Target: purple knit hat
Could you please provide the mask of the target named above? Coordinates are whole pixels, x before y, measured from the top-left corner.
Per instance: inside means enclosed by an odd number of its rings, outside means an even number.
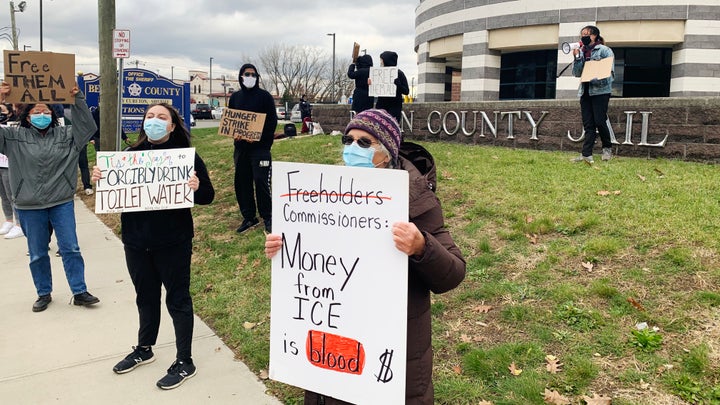
[[[401,140],[400,128],[396,121],[387,111],[380,109],[369,109],[356,114],[346,127],[344,133],[346,134],[352,129],[359,129],[367,132],[377,139],[390,152],[393,162],[397,162],[399,147]]]

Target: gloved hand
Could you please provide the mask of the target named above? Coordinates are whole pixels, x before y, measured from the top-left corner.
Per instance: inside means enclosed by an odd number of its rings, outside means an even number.
[[[600,81],[598,78],[593,78],[590,82],[590,84],[594,85],[598,85]]]

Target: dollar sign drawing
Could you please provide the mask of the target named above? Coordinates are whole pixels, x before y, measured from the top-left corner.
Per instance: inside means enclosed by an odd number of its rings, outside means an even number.
[[[392,380],[393,376],[393,373],[390,367],[394,350],[388,351],[387,348],[385,352],[379,358],[381,365],[379,373],[376,376],[378,382],[386,383]]]

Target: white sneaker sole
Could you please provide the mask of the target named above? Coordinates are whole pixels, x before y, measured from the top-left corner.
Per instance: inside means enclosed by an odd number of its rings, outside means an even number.
[[[149,359],[145,360],[139,363],[136,363],[133,367],[123,370],[115,370],[113,367],[113,371],[117,374],[124,374],[129,372],[132,371],[138,367],[152,362],[155,361],[155,356],[153,355],[154,356]]]
[[[158,387],[164,390],[170,390],[178,387],[184,383],[187,380],[195,376],[197,372],[197,368],[192,374],[186,376],[182,379],[176,384],[171,386],[162,386],[158,385]]]

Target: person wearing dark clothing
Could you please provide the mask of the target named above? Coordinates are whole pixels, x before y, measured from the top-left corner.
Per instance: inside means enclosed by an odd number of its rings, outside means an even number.
[[[351,79],[354,79],[355,83],[355,88],[352,95],[352,101],[351,110],[357,113],[373,108],[374,98],[368,95],[368,81],[370,73],[370,69],[373,65],[373,63],[371,55],[362,55],[358,57],[356,62],[349,65],[347,76]]]
[[[396,95],[393,97],[378,97],[375,108],[387,110],[397,121],[401,126],[401,116],[403,100],[403,96],[409,94],[409,85],[406,77],[402,70],[398,69],[398,77],[393,81],[396,86]],[[392,67],[397,66],[397,62],[398,56],[396,52],[386,51],[380,54],[381,61],[381,65],[385,67]]]
[[[312,107],[310,103],[306,100],[306,95],[303,95],[300,100],[299,107],[301,115],[301,119],[302,123],[301,133],[308,133],[310,129],[309,127],[309,123],[312,119],[311,120]]]
[[[127,267],[135,289],[139,320],[138,342],[131,353],[113,367],[113,372],[123,374],[131,371],[140,365],[155,361],[151,347],[156,344],[160,324],[162,287],[165,287],[167,309],[173,321],[176,341],[176,359],[167,371],[167,375],[156,383],[160,389],[173,389],[195,375],[196,368],[193,362],[191,349],[194,320],[192,299],[190,293],[192,242],[194,231],[193,220],[190,208],[126,212],[121,214],[121,229]],[[149,107],[145,114],[137,142],[129,147],[129,151],[159,150],[191,147],[190,135],[178,113],[171,105],[161,103]],[[206,166],[200,156],[195,152],[194,161],[194,172],[188,182],[189,188],[194,191],[194,204],[211,204],[215,194]],[[96,181],[102,178],[102,171],[95,165],[92,178]]]
[[[271,150],[278,119],[273,97],[265,90],[260,88],[260,75],[253,64],[244,64],[239,70],[239,81],[241,89],[232,94],[228,104],[228,108],[266,114],[262,134],[259,140],[255,142],[239,139],[234,140],[234,162],[235,168],[234,185],[236,197],[243,220],[236,232],[243,233],[259,224],[256,213],[263,218],[266,232],[270,232],[271,228],[272,212],[270,188]]]
[[[101,150],[100,147],[100,115],[99,106],[92,109],[93,118],[95,122],[98,129],[96,131],[91,138],[90,142],[94,147],[96,152]],[[125,144],[129,145],[128,138],[123,128],[121,128],[121,139]]]
[[[409,217],[407,222],[402,221],[392,224],[391,232],[395,248],[407,256],[408,266],[407,332],[406,336],[407,354],[406,361],[405,404],[416,405],[432,405],[434,401],[434,390],[432,381],[431,306],[431,293],[438,294],[452,290],[460,284],[465,277],[466,265],[464,258],[445,225],[440,201],[431,188],[430,179],[424,176],[414,164],[399,154],[401,140],[400,129],[396,121],[384,110],[371,109],[357,114],[350,121],[341,140],[344,146],[343,156],[346,166],[403,170],[407,171],[409,176]],[[315,392],[305,391],[304,405],[346,405],[349,403]],[[266,257],[271,258],[283,247],[282,234],[267,234],[265,248]],[[371,154],[362,151],[370,150]]]

